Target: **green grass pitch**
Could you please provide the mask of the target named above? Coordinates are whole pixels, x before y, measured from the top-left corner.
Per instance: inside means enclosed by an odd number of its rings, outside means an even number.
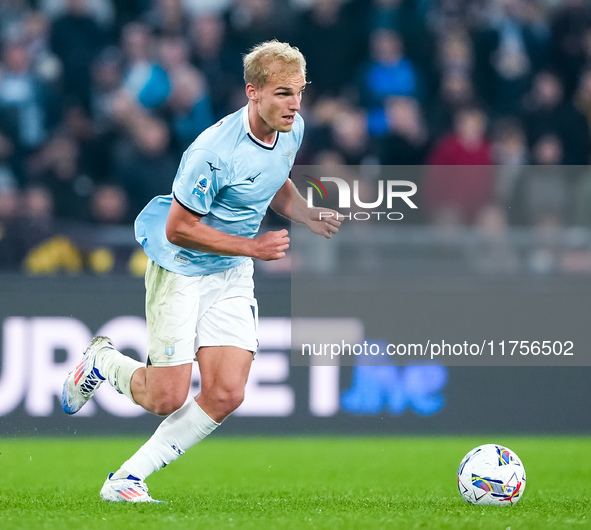
[[[490,436],[483,437],[269,438],[209,438],[177,461],[147,480],[152,496],[168,502],[159,506],[103,503],[97,495],[108,471],[114,470],[144,441],[137,438],[36,438],[0,439],[0,528],[4,530],[21,529],[226,529],[320,529],[445,528],[520,529],[591,528],[591,437],[536,437]],[[527,472],[527,486],[523,498],[513,507],[479,507],[466,504],[457,492],[456,469],[465,453],[479,444],[492,442],[506,445],[520,455]]]

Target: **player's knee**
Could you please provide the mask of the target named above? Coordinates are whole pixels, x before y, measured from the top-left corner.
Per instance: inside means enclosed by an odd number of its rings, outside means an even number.
[[[238,389],[224,390],[218,390],[215,395],[215,400],[220,413],[226,416],[230,414],[240,406],[244,399],[244,388],[236,388]]]
[[[150,400],[152,401],[150,409],[154,414],[163,416],[167,416],[171,414],[182,407],[186,399],[187,398],[179,395],[166,395]]]
[[[154,403],[152,407],[152,412],[157,415],[163,416],[167,416],[171,414],[180,408],[181,408],[182,404],[178,404],[177,402],[165,401],[160,401]]]

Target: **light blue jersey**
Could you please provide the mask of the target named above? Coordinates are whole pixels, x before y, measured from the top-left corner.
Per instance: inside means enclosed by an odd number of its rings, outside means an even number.
[[[291,132],[278,132],[273,145],[263,143],[251,133],[248,118],[248,106],[224,118],[203,132],[183,154],[172,188],[172,194],[154,198],[137,217],[135,224],[135,236],[149,257],[165,269],[187,276],[194,276],[214,273],[234,267],[249,259],[242,256],[229,257],[186,249],[170,243],[165,236],[165,228],[173,196],[184,208],[203,217],[201,222],[228,234],[250,238],[255,236],[272,199],[288,178],[297,151],[301,145],[304,129],[303,119],[297,113]]]

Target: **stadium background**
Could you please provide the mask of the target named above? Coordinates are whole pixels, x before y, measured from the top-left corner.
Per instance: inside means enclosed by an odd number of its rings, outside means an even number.
[[[405,297],[393,298],[400,329],[412,323],[403,308],[417,295],[426,296],[426,308],[444,288],[470,294],[475,314],[494,291],[508,309],[532,293],[545,298],[531,307],[543,318],[544,308],[568,300],[569,311],[554,317],[565,329],[585,315],[591,260],[591,173],[588,168],[591,139],[591,11],[585,0],[551,1],[389,0],[313,1],[95,0],[6,0],[0,4],[0,293],[1,350],[0,355],[0,434],[151,433],[159,420],[128,407],[123,397],[107,392],[83,417],[69,418],[62,414],[58,402],[64,373],[93,334],[108,329],[131,354],[141,356],[143,340],[143,253],[133,241],[132,220],[154,194],[168,193],[180,154],[200,131],[245,103],[241,77],[241,54],[257,42],[275,37],[299,46],[307,57],[309,81],[302,109],[308,131],[296,163],[316,165],[488,166],[492,171],[417,172],[418,205],[379,245],[387,254],[379,259],[403,287]],[[314,367],[291,367],[289,362],[290,260],[257,264],[257,286],[264,331],[247,401],[220,433],[472,433],[484,431],[533,433],[590,432],[588,368],[432,368],[417,372],[401,366],[371,373],[356,367],[343,368],[335,375]],[[358,250],[364,243],[356,231],[343,229],[334,241],[339,265],[367,275],[375,273],[376,257]],[[309,272],[326,282],[332,270],[321,265]],[[438,315],[434,310],[420,317],[426,333]],[[262,229],[286,225],[271,214]]]

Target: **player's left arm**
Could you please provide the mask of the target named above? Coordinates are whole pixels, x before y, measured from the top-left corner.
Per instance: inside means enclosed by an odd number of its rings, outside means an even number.
[[[297,223],[305,224],[314,233],[329,238],[338,232],[341,222],[339,219],[339,213],[332,209],[316,207],[309,208],[306,201],[293,184],[289,177],[284,184],[275,195],[270,205],[275,212]]]

